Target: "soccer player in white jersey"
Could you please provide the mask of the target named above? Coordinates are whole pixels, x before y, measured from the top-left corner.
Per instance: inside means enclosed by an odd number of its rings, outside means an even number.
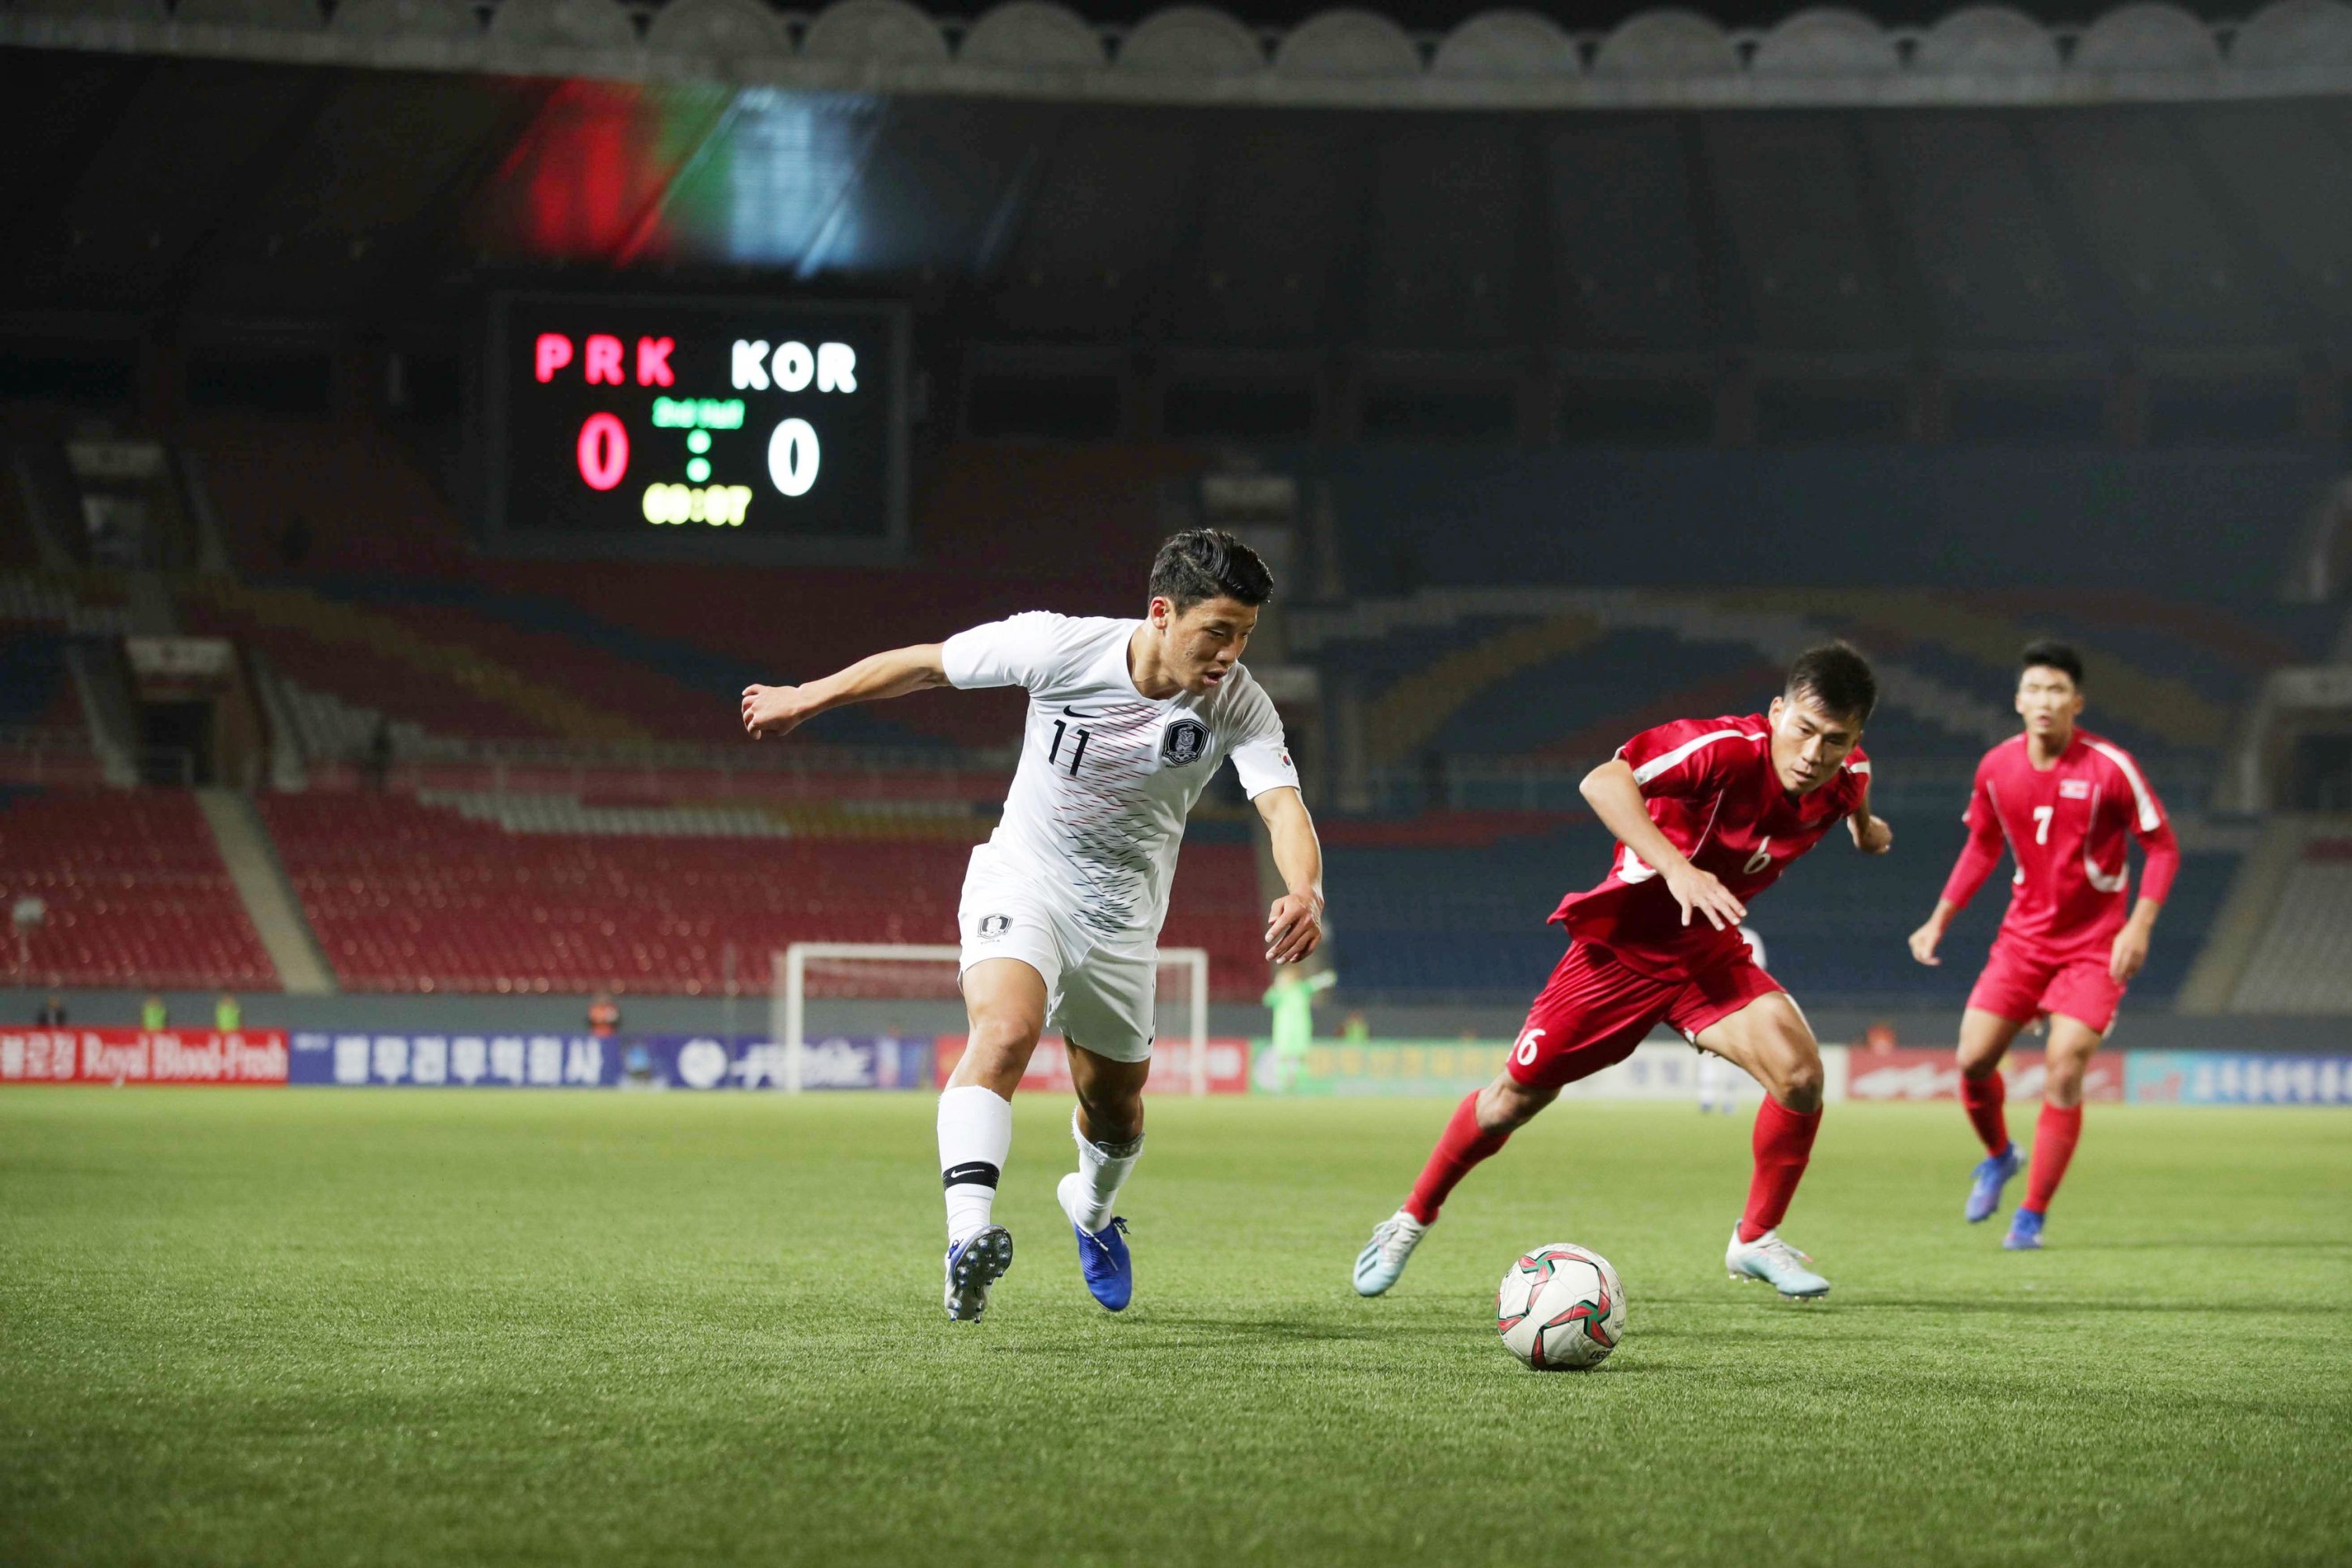
[[[1154,954],[1186,816],[1210,777],[1227,756],[1270,829],[1274,858],[1287,889],[1270,908],[1265,940],[1271,963],[1300,962],[1321,942],[1323,902],[1321,853],[1274,705],[1239,661],[1273,586],[1267,567],[1232,534],[1203,528],[1171,537],[1153,561],[1144,618],[1077,618],[1031,611],[930,644],[882,652],[806,686],[747,687],[740,715],[752,737],[779,736],[828,709],[936,688],[1024,687],[1031,694],[1022,753],[999,826],[972,854],[961,895],[960,982],[969,1016],[968,1047],[939,1102],[938,1136],[948,1221],[945,1303],[950,1320],[976,1321],[1013,1256],[1012,1237],[991,1215],[1012,1134],[1010,1100],[1045,1028],[1063,1034],[1078,1101],[1072,1119],[1079,1167],[1056,1190],[1076,1233],[1083,1279],[1098,1303],[1118,1312],[1132,1299],[1132,1266],[1115,1200],[1141,1152],[1157,971]]]

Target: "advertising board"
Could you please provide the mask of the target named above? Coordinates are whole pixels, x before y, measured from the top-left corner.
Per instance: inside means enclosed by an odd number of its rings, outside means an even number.
[[[1207,1041],[1207,1088],[1212,1094],[1241,1094],[1249,1090],[1250,1042],[1237,1038],[1212,1038]],[[1045,1035],[1041,1039],[1020,1082],[1023,1091],[1068,1094],[1073,1089],[1066,1049],[1060,1036]],[[1190,1040],[1160,1040],[1156,1043],[1145,1088],[1148,1093],[1190,1093],[1192,1089],[1192,1058]],[[963,1054],[967,1037],[943,1034],[936,1040],[935,1081],[943,1089]]]
[[[296,1033],[286,1079],[298,1085],[423,1088],[783,1089],[789,1068],[784,1047],[763,1037],[677,1034],[601,1037],[583,1035],[327,1033]],[[806,1043],[802,1058],[802,1088],[809,1089],[919,1089],[932,1082],[930,1039],[886,1037],[830,1037]]]
[[[65,1084],[283,1085],[289,1078],[289,1043],[283,1031],[144,1031],[133,1029],[57,1028],[0,1031],[0,1084]]]

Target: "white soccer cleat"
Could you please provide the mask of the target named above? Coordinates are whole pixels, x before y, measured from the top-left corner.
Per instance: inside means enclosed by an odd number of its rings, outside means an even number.
[[[1428,1226],[1402,1208],[1391,1217],[1380,1223],[1356,1261],[1353,1272],[1354,1288],[1360,1296],[1373,1297],[1383,1293],[1396,1283],[1419,1241],[1425,1236]]]
[[[1759,1280],[1772,1285],[1786,1299],[1811,1300],[1825,1297],[1831,1289],[1830,1282],[1806,1267],[1813,1260],[1782,1240],[1774,1229],[1750,1242],[1740,1242],[1736,1224],[1726,1257],[1726,1266],[1733,1281]]]

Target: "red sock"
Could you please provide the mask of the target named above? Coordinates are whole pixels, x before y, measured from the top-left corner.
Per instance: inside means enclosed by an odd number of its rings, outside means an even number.
[[[1433,1223],[1449,1194],[1470,1169],[1500,1150],[1508,1139],[1508,1131],[1488,1132],[1479,1128],[1475,1114],[1477,1093],[1474,1091],[1456,1107],[1403,1207],[1423,1224]]]
[[[2044,1103],[2039,1116],[2030,1167],[2027,1196],[2021,1207],[2043,1214],[2065,1173],[2080,1135],[2083,1115],[2082,1106],[2061,1108]]]
[[[1821,1112],[1799,1113],[1786,1109],[1767,1096],[1759,1108],[1752,1137],[1754,1170],[1747,1209],[1737,1232],[1741,1242],[1752,1241],[1778,1226],[1783,1218],[1805,1169],[1821,1121]]]
[[[1969,1119],[1990,1155],[1999,1155],[2011,1145],[2005,1117],[2005,1083],[1999,1068],[1980,1079],[1962,1076],[1959,1091]]]

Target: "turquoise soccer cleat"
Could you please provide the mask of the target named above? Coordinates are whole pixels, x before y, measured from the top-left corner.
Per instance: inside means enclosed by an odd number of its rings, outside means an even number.
[[[1825,1297],[1831,1289],[1829,1280],[1806,1267],[1812,1259],[1784,1242],[1774,1229],[1749,1242],[1739,1241],[1736,1224],[1726,1257],[1726,1265],[1732,1280],[1760,1280],[1773,1286],[1785,1299],[1810,1300]]]
[[[945,1258],[945,1309],[951,1321],[978,1321],[986,1307],[990,1286],[1009,1270],[1013,1258],[1013,1238],[1003,1226],[990,1226],[948,1249]]]
[[[2000,1153],[1985,1157],[1974,1169],[1971,1186],[1965,1205],[1964,1215],[1969,1224],[1981,1223],[1998,1211],[2005,1184],[2024,1167],[2024,1156],[2012,1141]]]
[[[1419,1241],[1425,1236],[1428,1226],[1402,1209],[1377,1226],[1371,1238],[1359,1255],[1353,1269],[1353,1285],[1360,1296],[1373,1297],[1383,1293],[1397,1282]]]

